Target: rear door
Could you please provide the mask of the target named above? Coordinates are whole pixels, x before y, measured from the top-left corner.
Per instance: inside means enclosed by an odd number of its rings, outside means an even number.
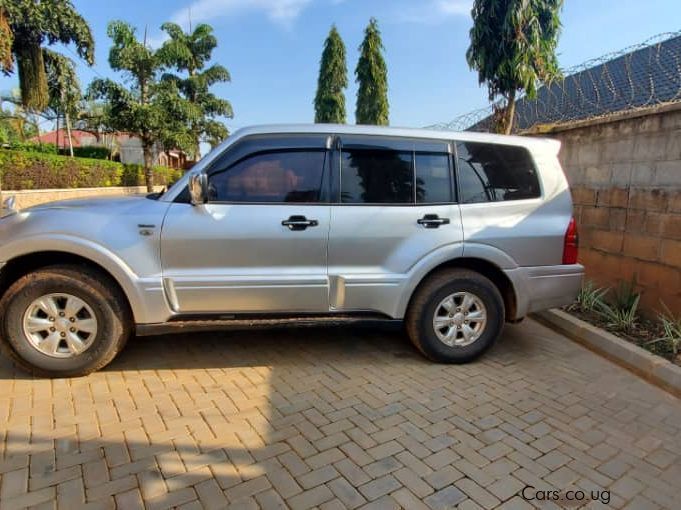
[[[557,182],[542,182],[531,153],[525,147],[505,144],[504,143],[457,142],[459,197],[466,241],[463,252],[468,256],[477,256],[477,250],[492,247],[520,266],[538,266],[560,264],[562,260],[563,239],[571,214],[569,191]]]
[[[462,251],[462,231],[459,209],[456,203],[450,147],[447,142],[415,140],[372,136],[342,136],[337,140],[333,163],[336,200],[331,209],[331,225],[328,253],[331,309],[377,311],[392,315],[410,271],[426,256],[438,249],[450,249],[453,258]]]
[[[327,137],[323,135],[253,136],[235,144],[208,169],[209,199],[206,205],[193,206],[187,203],[172,203],[163,225],[161,252],[165,290],[176,313],[283,312],[328,312],[327,247],[330,211],[329,198]]]

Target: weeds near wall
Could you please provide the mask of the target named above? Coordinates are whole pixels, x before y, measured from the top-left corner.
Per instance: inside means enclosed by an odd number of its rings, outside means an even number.
[[[657,316],[662,326],[663,336],[649,342],[650,345],[662,342],[669,344],[675,357],[678,356],[681,345],[681,317],[675,318],[667,306],[663,304],[664,311]]]
[[[592,281],[586,280],[575,302],[566,308],[567,311],[590,323],[602,328],[650,351],[681,365],[681,317],[677,317],[662,303],[663,310],[654,321],[639,316],[640,293],[636,291],[635,281],[624,282],[614,291],[608,288],[598,287]]]
[[[603,301],[604,298],[608,291],[607,288],[596,287],[593,281],[587,280],[582,287],[574,304],[570,305],[567,310],[579,310],[586,312],[593,312],[597,311],[599,306]]]

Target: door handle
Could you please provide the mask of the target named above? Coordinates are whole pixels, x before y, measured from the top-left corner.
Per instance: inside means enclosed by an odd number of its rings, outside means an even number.
[[[417,223],[424,226],[426,228],[437,228],[441,225],[449,224],[450,222],[449,218],[441,218],[436,214],[427,214],[422,218],[417,220]]]
[[[313,219],[308,220],[305,216],[299,215],[291,215],[288,219],[281,222],[282,226],[285,226],[289,228],[289,230],[295,231],[299,231],[307,229],[309,227],[313,227],[318,226],[318,221]]]

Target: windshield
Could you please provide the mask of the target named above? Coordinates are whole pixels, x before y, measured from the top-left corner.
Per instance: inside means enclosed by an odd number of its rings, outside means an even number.
[[[176,183],[183,179],[182,178],[182,177],[165,186],[164,187],[161,191],[157,192],[147,193],[146,198],[154,200],[157,200],[162,197],[165,193],[176,185]]]

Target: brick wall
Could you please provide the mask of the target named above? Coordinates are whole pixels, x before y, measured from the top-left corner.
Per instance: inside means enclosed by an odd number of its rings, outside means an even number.
[[[660,310],[660,299],[677,315],[681,315],[681,105],[635,113],[617,120],[587,122],[566,129],[554,128],[550,135],[562,141],[561,160],[571,186],[581,238],[581,259],[587,270],[587,276],[601,285],[616,287],[620,281],[634,279],[642,293],[641,306],[648,314]]]

